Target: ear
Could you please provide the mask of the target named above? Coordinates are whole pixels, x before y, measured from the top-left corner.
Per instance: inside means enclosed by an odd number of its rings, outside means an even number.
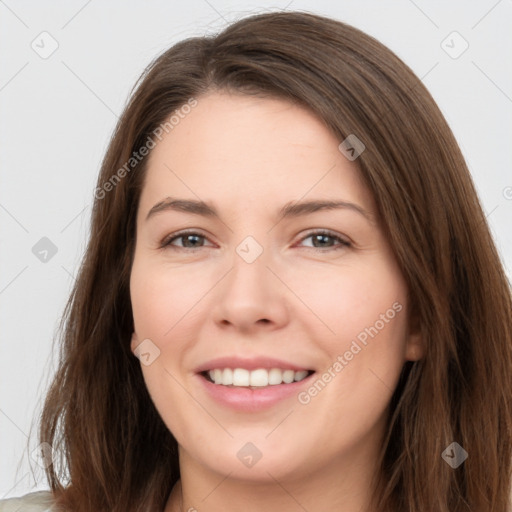
[[[408,325],[408,335],[405,350],[405,359],[411,361],[416,361],[423,358],[426,352],[426,348],[423,337],[421,333],[421,327],[419,317],[415,311],[413,310],[410,315]]]
[[[426,346],[422,334],[421,323],[421,316],[417,307],[415,307],[415,302],[412,298],[410,293],[408,293],[407,300],[408,307],[407,322],[407,336],[404,351],[405,360],[412,361],[416,361],[422,359],[426,353]]]
[[[425,348],[421,334],[418,332],[413,334],[409,334],[406,343],[405,352],[405,356],[406,360],[411,361],[415,361],[419,360],[423,358],[425,354]]]
[[[132,352],[133,353],[135,349],[139,344],[139,341],[137,336],[135,332],[133,332],[132,335],[131,339],[130,348]]]

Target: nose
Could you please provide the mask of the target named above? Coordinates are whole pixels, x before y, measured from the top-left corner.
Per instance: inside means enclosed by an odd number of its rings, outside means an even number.
[[[215,322],[223,328],[231,328],[240,332],[249,333],[261,330],[269,331],[281,328],[289,322],[289,307],[286,296],[286,289],[282,282],[276,277],[276,271],[268,268],[269,262],[265,252],[250,264],[237,254],[234,256],[232,269],[219,284],[215,298],[214,315]]]

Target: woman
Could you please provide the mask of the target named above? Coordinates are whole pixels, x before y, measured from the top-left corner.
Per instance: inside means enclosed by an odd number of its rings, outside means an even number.
[[[509,507],[512,448],[512,338],[510,289],[464,160],[451,132],[429,93],[404,63],[376,40],[343,23],[307,13],[284,12],[245,17],[214,37],[189,39],[174,46],[149,65],[119,123],[104,160],[96,191],[90,239],[75,289],[66,308],[61,364],[47,398],[39,438],[64,456],[50,460],[46,471],[52,491],[4,503],[4,508],[44,499],[41,509],[75,511],[291,510],[505,512]]]

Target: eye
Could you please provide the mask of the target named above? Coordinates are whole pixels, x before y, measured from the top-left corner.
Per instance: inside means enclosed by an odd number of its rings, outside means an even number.
[[[301,239],[302,242],[306,240],[311,239],[311,245],[306,245],[306,247],[310,247],[316,249],[320,249],[335,250],[351,246],[351,243],[347,240],[341,237],[335,233],[327,230],[316,230],[318,231],[311,232],[306,236]]]
[[[184,231],[177,233],[175,233],[165,238],[160,244],[160,248],[183,249],[191,249],[205,247],[204,242],[208,239],[203,235],[193,231]],[[179,244],[173,243],[181,239],[181,243]]]
[[[160,244],[160,248],[181,249],[195,249],[205,247],[205,241],[208,240],[206,236],[194,231],[184,231],[172,234],[163,239]],[[311,238],[311,244],[303,246],[315,249],[337,250],[346,247],[350,247],[351,243],[347,240],[341,237],[335,233],[328,230],[318,230],[310,233],[301,239],[301,243]],[[180,241],[182,243],[174,243]]]

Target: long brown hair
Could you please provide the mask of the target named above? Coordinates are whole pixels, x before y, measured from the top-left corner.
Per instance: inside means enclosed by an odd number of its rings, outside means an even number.
[[[511,291],[461,151],[436,104],[419,79],[395,54],[371,37],[346,24],[317,15],[300,12],[277,12],[246,17],[214,36],[190,38],[173,46],[149,65],[138,82],[113,135],[100,172],[93,208],[90,237],[79,275],[63,315],[60,364],[43,408],[39,441],[48,443],[63,456],[46,469],[49,484],[64,511],[161,511],[179,475],[177,443],[155,409],[142,378],[140,363],[129,350],[133,321],[129,291],[129,280],[135,241],[135,220],[147,159],[129,161],[172,113],[214,89],[286,99],[310,108],[341,141],[353,133],[367,146],[356,162],[375,199],[383,225],[408,286],[411,305],[410,322],[420,331],[427,348],[424,359],[406,363],[391,402],[388,426],[379,461],[380,477],[373,489],[375,510],[399,512],[507,512],[512,468],[512,310]],[[468,458],[454,469],[441,456],[453,441],[467,450]]]

